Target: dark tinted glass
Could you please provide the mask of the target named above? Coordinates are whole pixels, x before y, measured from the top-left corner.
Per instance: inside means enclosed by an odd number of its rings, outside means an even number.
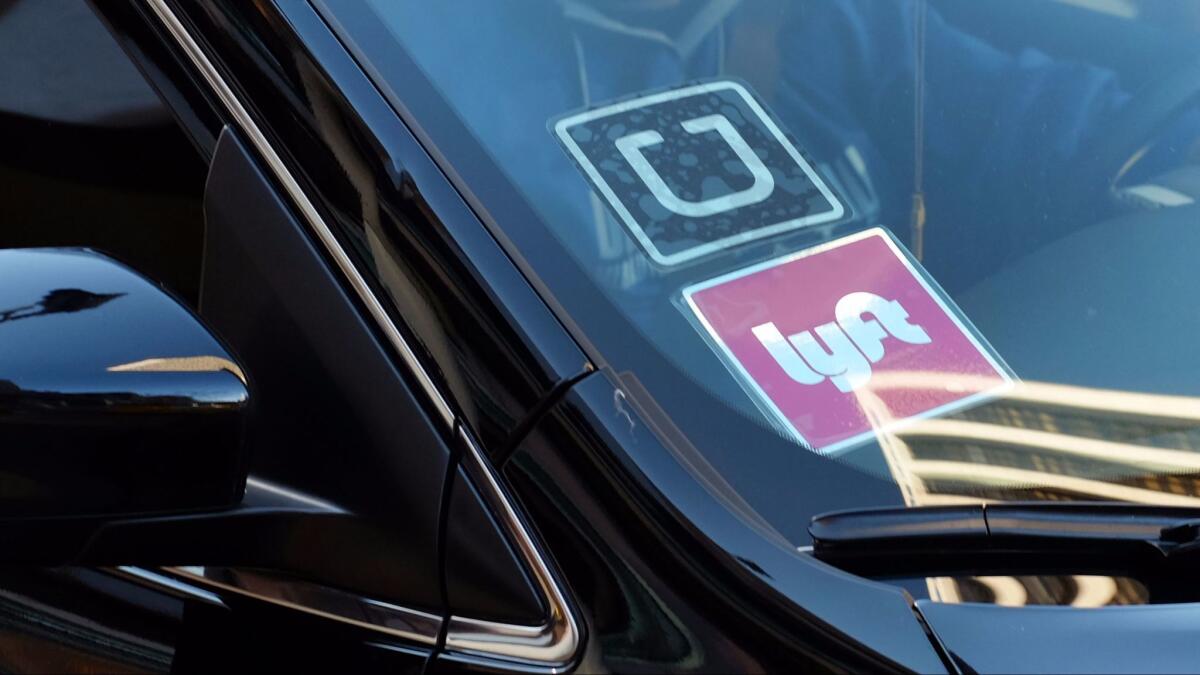
[[[1165,0],[796,0],[554,0],[495,3],[321,0],[323,13],[434,153],[445,159],[479,213],[588,345],[609,365],[643,414],[675,432],[676,446],[715,469],[748,504],[793,541],[803,544],[808,516],[828,509],[889,503],[929,504],[986,499],[1091,499],[1196,505],[1200,453],[1200,355],[1190,344],[1200,327],[1194,258],[1200,244],[1200,173],[1192,153],[1200,132],[1200,15],[1194,3]]]

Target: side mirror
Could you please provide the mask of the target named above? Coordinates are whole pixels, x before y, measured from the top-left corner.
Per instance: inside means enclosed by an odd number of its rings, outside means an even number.
[[[250,399],[244,373],[228,352],[191,312],[152,282],[104,255],[85,249],[0,250],[0,521],[23,523],[48,517],[100,524],[119,517],[164,515],[230,509],[241,503],[246,481],[243,435]]]

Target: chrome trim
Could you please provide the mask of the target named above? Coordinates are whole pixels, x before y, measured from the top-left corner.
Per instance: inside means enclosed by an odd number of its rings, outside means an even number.
[[[119,566],[111,570],[118,576],[130,579],[136,583],[149,584],[160,590],[167,589],[175,594],[201,600],[208,603],[224,607],[224,603],[219,596],[211,592],[180,581],[172,577],[150,570],[138,567],[128,566]]]
[[[447,632],[446,647],[455,651],[545,667],[554,673],[566,669],[581,645],[579,626],[561,589],[486,457],[468,433],[457,422],[456,415],[384,308],[289,170],[216,68],[164,0],[144,0],[181,47],[292,200],[429,399],[448,432],[458,435],[467,448],[468,470],[476,477],[486,498],[506,525],[546,599],[550,617],[546,625],[531,627],[452,616]],[[271,587],[278,597],[261,595],[261,587],[253,591],[197,575],[183,567],[171,571],[200,584],[249,595],[311,613],[361,625],[366,628],[394,633],[403,630],[369,622],[380,617],[412,622],[426,613],[343,594],[339,613],[297,605],[301,600],[317,602],[331,598],[328,592],[343,593],[304,582],[287,581]],[[425,633],[410,630],[411,639],[424,642]],[[301,585],[305,590],[296,595]]]
[[[280,486],[268,481],[251,476],[246,479],[246,492],[259,491],[268,493],[293,503],[313,508],[328,513],[346,513],[342,508],[329,502],[312,497],[303,493]]]
[[[167,29],[178,42],[250,142],[256,149],[339,268],[393,347],[398,353],[433,405],[447,430],[453,430],[455,415],[446,399],[437,388],[417,357],[332,232],[302,189],[215,67],[168,6],[165,0],[145,0]]]
[[[445,646],[449,650],[474,654],[482,654],[550,667],[553,673],[565,669],[574,657],[580,645],[579,627],[558,584],[492,466],[468,432],[460,426],[458,434],[467,451],[463,458],[467,469],[494,511],[508,527],[522,556],[533,574],[535,582],[548,601],[549,618],[543,626],[514,625],[455,616],[450,617]]]
[[[236,593],[299,611],[385,633],[414,642],[431,645],[436,644],[442,621],[439,615],[366,598],[356,594],[304,581],[278,577],[262,571],[221,567],[175,567],[163,571],[189,583],[217,590]]]

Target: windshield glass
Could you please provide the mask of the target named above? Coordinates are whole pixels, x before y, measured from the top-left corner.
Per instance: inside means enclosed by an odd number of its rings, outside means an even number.
[[[799,546],[811,515],[837,507],[1020,499],[1111,500],[1197,506],[1200,365],[1197,273],[1200,111],[1200,6],[1190,0],[559,0],[413,2],[323,0],[322,12],[425,143],[451,167],[476,209],[634,405],[693,464],[708,467],[755,513]]]

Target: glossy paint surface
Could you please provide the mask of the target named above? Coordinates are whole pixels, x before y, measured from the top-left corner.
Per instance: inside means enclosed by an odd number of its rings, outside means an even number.
[[[547,322],[544,304],[527,304],[529,289],[487,233],[468,211],[408,135],[398,133],[396,115],[382,100],[324,26],[298,3],[283,5],[289,25],[243,14],[240,7],[218,5],[188,11],[198,35],[213,41],[214,52],[222,56],[259,114],[310,184],[322,210],[338,204],[330,198],[348,194],[349,211],[329,211],[333,223],[348,228],[363,217],[363,204],[374,204],[375,193],[362,189],[343,190],[348,176],[380,181],[385,175],[407,179],[400,201],[385,200],[378,203],[400,208],[424,196],[420,211],[426,220],[412,218],[386,236],[401,238],[395,256],[412,267],[399,269],[408,281],[425,302],[403,309],[401,325],[412,330],[440,368],[439,380],[448,384],[457,406],[463,401],[461,383],[493,383],[485,398],[470,399],[487,405],[463,408],[464,421],[479,431],[485,446],[494,451],[521,438],[550,392],[580,371],[564,366],[579,355],[555,321]],[[777,630],[794,619],[798,608],[790,603],[768,604],[767,616],[756,618],[773,626],[765,632],[744,622],[745,616],[758,617],[760,607],[746,605],[729,615],[728,605],[716,604],[720,626],[711,625],[707,603],[728,593],[723,584],[693,600],[688,596],[712,582],[703,569],[712,562],[711,550],[691,539],[690,525],[678,539],[671,559],[681,565],[644,581],[642,590],[630,591],[644,600],[669,595],[668,601],[648,600],[669,617],[678,607],[697,605],[682,622],[682,634],[702,633],[708,641],[690,641],[691,647],[679,645],[680,626],[662,635],[651,629],[626,639],[610,617],[629,617],[627,601],[607,582],[608,576],[587,563],[575,564],[574,552],[595,551],[622,567],[658,566],[662,554],[653,535],[644,536],[632,551],[622,542],[595,538],[583,549],[579,541],[557,539],[546,534],[577,522],[560,502],[535,522],[570,589],[604,587],[606,591],[581,603],[605,617],[600,635],[589,627],[584,670],[607,661],[626,665],[641,662],[716,667],[753,664],[761,653],[774,654],[774,646],[785,633],[792,640],[804,629]],[[900,595],[883,588],[884,595],[897,602],[884,617],[890,648],[902,658],[934,670],[940,665]],[[539,394],[516,424],[502,395],[527,379],[503,375],[527,360],[499,357],[520,352],[495,352],[496,344],[507,345],[509,330],[515,330],[524,347],[536,353],[534,373],[559,373],[543,379]],[[816,639],[823,648],[791,647],[777,662],[831,666],[842,657],[856,662],[861,658],[879,667],[894,666],[896,662],[856,653],[840,632],[825,627]],[[660,517],[663,504],[629,494],[621,474],[583,473],[594,489],[611,495],[616,489],[635,502],[605,529],[610,535],[616,523],[651,522]],[[488,294],[463,299],[478,305],[459,315],[450,304],[467,284],[457,274],[463,258],[447,257],[438,244],[449,232],[488,284]],[[455,358],[488,354],[463,371],[438,353],[451,339],[471,348]],[[594,418],[544,448],[570,448],[569,456],[590,436]],[[494,313],[506,318],[504,332],[474,330],[457,322]],[[364,152],[365,165],[348,162],[346,150],[358,147],[359,132],[382,144]],[[541,499],[538,490],[519,480],[513,484],[525,508]],[[631,438],[581,446],[599,448],[588,459],[608,463],[606,453]],[[457,278],[460,284],[450,295],[433,293],[432,286]],[[572,480],[571,498],[585,500],[588,491]],[[452,654],[453,664],[479,664],[475,657]],[[678,569],[692,569],[689,584],[677,585]],[[350,237],[349,248],[361,254],[365,244]],[[685,652],[698,649],[710,655],[696,660]],[[378,153],[397,153],[380,166]],[[615,614],[609,613],[607,599],[619,603]],[[449,377],[458,372],[471,374],[466,381]],[[431,222],[440,222],[445,229],[426,230]],[[379,129],[392,129],[395,135],[374,135]],[[332,114],[338,125],[318,121]],[[458,594],[455,609],[468,600]],[[343,122],[355,133],[341,132]],[[308,60],[315,54],[320,67]]]
[[[0,471],[5,477],[0,490],[0,515],[89,515],[228,507],[241,497],[242,431],[251,398],[241,368],[198,319],[167,293],[120,263],[89,250],[0,250],[0,443],[4,448]]]
[[[248,427],[249,475],[323,503],[347,514],[327,529],[302,527],[276,559],[277,571],[388,601],[403,601],[414,609],[440,614],[443,604],[438,584],[437,543],[442,484],[450,462],[450,451],[390,360],[385,348],[358,314],[349,298],[234,133],[226,131],[214,155],[207,196],[206,270],[201,312],[238,349],[262,396]],[[187,564],[212,564],[203,559]]]
[[[395,243],[389,256],[375,256],[377,276],[410,294],[400,298],[399,322],[435,369],[436,377],[489,451],[498,452],[524,438],[543,409],[582,371],[583,357],[445,179],[321,22],[302,3],[285,3],[279,16],[269,6],[254,14],[246,4],[186,6],[192,27],[204,38],[301,177],[330,221],[352,235],[344,239],[357,256],[374,250],[371,236]],[[870,621],[883,621],[875,647],[893,652],[884,658],[860,648],[871,627],[858,627],[854,639],[781,597],[762,580],[801,559],[783,548],[767,553],[759,534],[744,534],[745,562],[713,548],[713,543],[623,468],[615,470],[612,459],[626,443],[654,449],[658,441],[641,427],[633,437],[616,433],[625,420],[608,414],[614,391],[598,380],[584,402],[555,410],[526,441],[506,475],[588,623],[581,669],[616,668],[738,669],[790,665],[939,668],[941,664],[898,592],[869,584],[855,591],[855,579],[826,596],[831,606],[845,594],[877,598],[888,610],[871,612]],[[265,280],[287,276],[287,265],[270,264],[272,248],[245,246],[240,250],[264,257],[250,268],[258,283],[236,283],[226,276],[226,297],[239,301],[247,288],[276,299],[302,286]],[[281,446],[275,477],[312,492],[334,490],[329,473],[289,461]],[[456,613],[493,606],[498,596],[472,598],[471,585],[463,583],[452,596]],[[281,341],[261,349],[263,368],[286,370]],[[315,624],[275,608],[272,615],[304,633]],[[448,665],[495,668],[471,655],[449,653]],[[376,490],[352,492],[365,511],[386,495]],[[347,545],[339,550],[344,561],[372,554],[373,549]],[[398,216],[395,229],[373,230],[362,223]],[[710,515],[727,523],[730,512],[707,501]],[[677,480],[686,487],[692,477],[661,477],[660,489]],[[310,341],[311,357],[327,353]],[[226,274],[248,267],[226,264]],[[310,300],[300,293],[295,308]],[[364,647],[375,640],[363,633]],[[792,592],[804,586],[793,579]]]
[[[798,553],[754,514],[735,503],[696,459],[661,444],[654,429],[601,372],[578,383],[522,444],[506,472],[554,554],[587,620],[590,638],[581,668],[585,670],[777,670],[801,668],[910,669],[934,673],[944,668],[904,596],[899,590],[841,573]]]
[[[1178,639],[1191,627],[1190,607],[1150,608],[1145,612],[1042,612],[918,603],[924,615],[958,660],[941,660],[901,593],[816,564],[786,547],[787,540],[806,542],[803,529],[777,536],[690,454],[666,412],[648,408],[632,377],[590,376],[559,400],[585,360],[474,217],[488,218],[469,191],[462,199],[446,182],[470,167],[447,165],[412,114],[439,110],[420,88],[403,90],[399,110],[391,110],[306,3],[214,3],[202,8],[181,2],[190,20],[320,206],[393,306],[391,310],[456,408],[493,453],[518,448],[504,473],[588,625],[581,670],[914,669],[1038,670],[1171,669],[1191,653]],[[242,597],[230,597],[228,608],[192,612],[192,659],[218,648],[256,653],[260,664],[277,654],[310,666],[412,667],[433,650],[386,644],[366,632]],[[514,607],[521,583],[492,584],[488,576],[509,569],[508,561],[470,579],[470,569],[506,553],[487,535],[472,539],[469,529],[490,527],[487,519],[454,503],[452,610],[528,619],[528,607]],[[134,23],[125,35],[150,62],[203,152],[212,153],[221,123],[195,125],[214,116],[154,34]],[[902,501],[893,489],[846,473],[812,486],[776,490],[762,496],[806,526],[809,515],[869,496],[880,506]],[[334,492],[332,460],[316,469],[289,462],[292,447],[319,456],[311,436],[295,434],[263,466],[307,490]],[[718,406],[700,396],[681,401],[705,421],[693,432],[742,453],[783,453],[769,441],[747,448],[744,435],[731,433]],[[271,266],[270,251],[260,249],[251,278],[267,304],[294,293],[306,300],[299,279]],[[313,327],[324,314],[301,316],[313,341],[296,351],[261,346],[263,367],[274,374],[288,371],[286,355],[319,359],[329,353]],[[341,561],[371,557],[378,539],[345,539]],[[384,494],[344,488],[364,513],[383,508]],[[441,662],[448,668],[497,666],[450,649]],[[472,182],[471,189],[501,195],[512,186],[496,179]],[[1153,660],[1133,660],[1146,650],[1129,648],[1129,635],[1154,648]],[[790,473],[829,471],[791,457]],[[243,288],[229,277],[228,295],[236,298]],[[341,392],[329,387],[323,401],[336,403]],[[268,307],[272,317],[297,313],[290,310]],[[485,171],[489,160],[480,156],[474,172]],[[247,628],[261,629],[261,639],[247,637]],[[405,114],[415,136],[396,120]],[[432,589],[435,573],[420,577]]]
[[[60,390],[64,393],[101,393],[110,388],[143,391],[152,396],[156,386],[170,385],[170,379],[146,374],[172,371],[145,361],[152,359],[212,358],[211,368],[197,361],[190,372],[224,373],[238,377],[226,351],[180,304],[143,277],[105,256],[86,250],[0,250],[0,324],[4,348],[0,355],[3,379],[16,388],[34,391]],[[215,402],[234,403],[246,397],[215,387],[224,377],[206,383],[199,377],[194,393],[199,401],[211,397]],[[184,363],[174,372],[184,372]]]
[[[219,2],[202,5],[181,4],[181,16],[230,76],[269,139],[285,149],[283,157],[341,243],[423,361],[430,364],[437,387],[489,450],[511,443],[514,433],[557,383],[578,375],[588,366],[585,357],[446,180],[441,171],[307,3],[284,3],[255,12],[243,2]]]
[[[1200,606],[1192,604],[1077,609],[1066,607],[1002,607],[978,604],[951,605],[920,601],[918,605],[924,617],[943,640],[964,672],[1047,673],[1196,672],[1194,637],[1200,626]]]
[[[451,499],[447,507],[446,553],[445,568],[448,608],[451,613],[481,619],[534,626],[542,622],[546,610],[525,570],[504,536],[502,528],[490,513],[477,488],[473,485],[469,475],[460,467],[453,483]]]
[[[350,520],[380,525],[380,513],[384,520],[406,516],[406,530],[417,535],[429,520],[415,512],[390,509],[384,495],[410,501],[415,508],[437,507],[437,500],[419,500],[419,496],[437,489],[441,481],[426,479],[425,472],[445,472],[437,442],[430,442],[414,415],[419,412],[398,405],[405,397],[388,394],[392,386],[403,381],[390,367],[363,360],[363,350],[329,341],[363,327],[358,321],[335,321],[343,308],[334,309],[326,301],[331,288],[318,260],[314,268],[311,248],[297,265],[297,238],[281,223],[287,216],[271,209],[272,197],[247,197],[246,181],[215,171],[209,183],[210,238],[219,253],[206,266],[205,314],[240,344],[247,340],[254,348],[248,368],[265,387],[267,379],[274,394],[263,399],[275,401],[273,419],[291,420],[284,425],[264,422],[255,464],[287,488],[312,497],[335,495],[339,506],[351,507]],[[340,566],[306,573],[323,581],[342,584],[365,568],[377,572],[372,579],[359,576],[352,586],[390,593],[410,605],[426,606],[439,590],[438,584],[417,573],[433,540],[369,536],[362,530],[341,545],[317,547],[313,551],[328,555],[339,555]],[[548,333],[561,349],[548,356],[539,351],[537,368],[583,362],[561,333]],[[471,591],[458,595],[456,609],[461,607],[465,619],[488,614],[476,610]],[[339,481],[335,476],[349,473],[373,483],[392,481],[401,483],[381,490],[368,489],[361,482]],[[526,287],[501,281],[502,295],[514,293],[523,303],[536,298]],[[280,553],[285,565],[306,565],[298,550]],[[256,323],[277,326],[271,339],[249,331]],[[402,425],[400,433],[381,433],[380,430],[357,428],[356,419],[371,427]],[[536,312],[518,324],[522,331],[540,328]],[[354,449],[352,458],[324,451],[330,444]],[[323,364],[320,368],[309,368],[300,378],[291,363]],[[423,444],[432,452],[432,463],[413,454]],[[470,332],[466,337],[484,344],[495,335]],[[379,637],[364,631],[365,648],[375,648]],[[349,391],[361,391],[368,399],[343,400]],[[513,365],[508,359],[486,361],[504,369]],[[475,237],[472,245],[482,245],[485,251],[490,239]],[[518,314],[539,306],[518,303]],[[394,378],[391,384],[369,384],[380,378]],[[332,415],[325,403],[350,415]],[[238,311],[249,302],[260,311]],[[379,377],[357,377],[372,369]],[[218,173],[224,176],[219,188],[214,180]],[[214,239],[212,228],[217,223],[220,236]],[[371,413],[382,406],[393,412]],[[442,373],[436,368],[430,369],[440,381]],[[405,579],[403,584],[389,584],[388,580]],[[547,392],[562,380],[554,378]],[[299,461],[298,449],[309,459]],[[141,35],[136,25],[129,35]],[[144,64],[158,70],[160,63]]]

